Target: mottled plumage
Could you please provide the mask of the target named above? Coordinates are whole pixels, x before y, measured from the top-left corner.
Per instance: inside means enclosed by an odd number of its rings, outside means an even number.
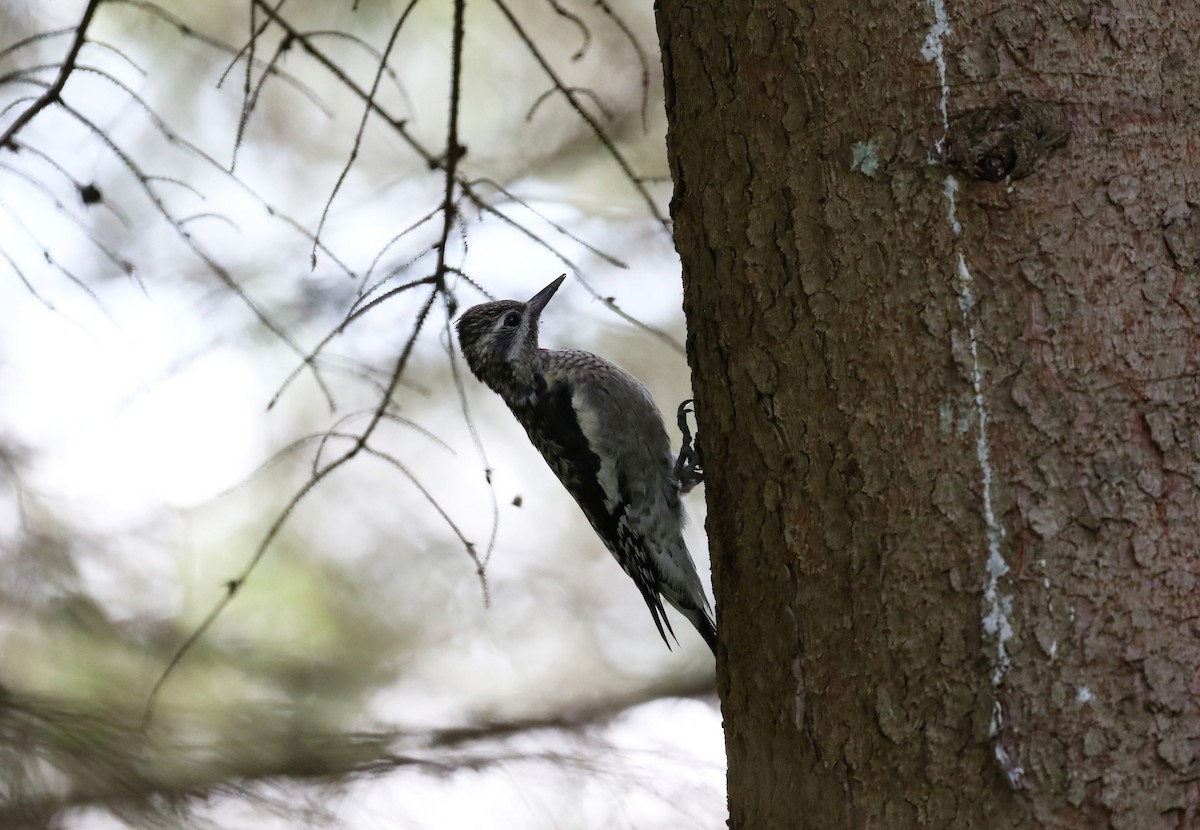
[[[564,279],[559,277],[528,302],[500,301],[478,305],[465,312],[456,324],[461,347],[471,371],[505,401],[560,481],[576,500],[597,534],[638,588],[665,643],[672,630],[661,603],[663,598],[688,618],[716,654],[716,634],[710,607],[682,536],[683,517],[679,475],[661,415],[644,386],[624,370],[589,352],[577,350],[546,350],[538,348],[538,321],[543,309]]]

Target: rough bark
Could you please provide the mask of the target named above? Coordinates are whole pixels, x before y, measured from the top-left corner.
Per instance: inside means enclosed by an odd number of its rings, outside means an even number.
[[[720,639],[719,678],[727,740],[732,828],[952,827],[1173,828],[1200,826],[1200,593],[1196,589],[1200,524],[1197,351],[1200,313],[1200,72],[1200,3],[1071,0],[1031,6],[986,0],[803,4],[772,0],[723,4],[660,0],[657,12],[665,73],[677,243],[685,269],[685,307],[703,453]]]

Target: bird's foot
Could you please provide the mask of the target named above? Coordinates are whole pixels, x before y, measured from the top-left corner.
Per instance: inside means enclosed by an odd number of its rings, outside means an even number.
[[[691,406],[694,402],[691,398],[681,403],[677,411],[677,422],[683,437],[681,449],[677,457],[674,469],[674,474],[680,484],[681,493],[686,495],[704,480],[703,464],[699,448],[693,445],[693,436],[687,421],[687,414],[695,414]]]

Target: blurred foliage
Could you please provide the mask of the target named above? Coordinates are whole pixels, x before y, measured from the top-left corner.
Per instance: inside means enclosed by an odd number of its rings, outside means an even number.
[[[613,355],[671,405],[689,394],[678,310],[678,266],[663,219],[667,197],[658,58],[648,4],[472,3],[456,58],[453,2],[360,2],[104,2],[0,5],[0,441],[0,827],[367,825],[401,814],[422,825],[716,827],[724,823],[720,767],[696,763],[721,748],[715,710],[654,709],[672,696],[712,698],[712,664],[698,640],[665,654],[635,592],[510,420],[455,362],[447,326],[459,309],[490,295],[524,296],[564,270],[582,290],[558,299],[544,336]],[[658,808],[614,809],[613,793],[644,792]],[[456,153],[447,114],[454,72],[461,77]],[[702,562],[704,539],[697,521],[689,544]],[[672,807],[677,787],[701,792]],[[485,805],[467,810],[457,786]]]

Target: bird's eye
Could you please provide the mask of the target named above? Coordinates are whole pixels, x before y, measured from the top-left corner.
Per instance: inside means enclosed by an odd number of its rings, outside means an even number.
[[[514,311],[515,312],[510,312],[503,318],[503,326],[506,328],[515,328],[519,326],[521,321],[521,315]]]

